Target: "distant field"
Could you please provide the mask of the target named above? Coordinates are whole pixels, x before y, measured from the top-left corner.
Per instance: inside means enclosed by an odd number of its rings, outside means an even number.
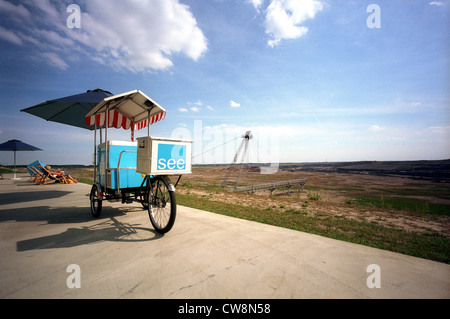
[[[449,180],[449,160],[436,163],[406,163],[395,162],[391,168],[388,163],[368,162],[362,163],[282,164],[276,174],[262,175],[259,168],[254,166],[236,167],[230,175],[230,180],[239,176],[238,186],[306,178],[307,182],[302,193],[300,188],[293,188],[289,197],[286,189],[276,190],[271,198],[269,191],[259,191],[253,194],[232,192],[232,186],[222,190],[221,183],[226,174],[228,166],[206,166],[194,167],[192,175],[184,175],[177,189],[178,203],[214,212],[298,230],[443,262],[450,263],[450,183],[444,181]]]
[[[232,192],[232,186],[222,190],[221,183],[227,172],[228,166],[194,166],[192,174],[183,176],[177,188],[177,203],[213,212],[307,232],[433,260],[450,263],[450,160],[441,161],[392,162],[316,163],[294,164],[281,164],[276,174],[263,175],[257,166],[236,167],[230,175],[230,180],[236,179],[239,174],[238,186],[305,178],[307,181],[302,192],[300,188],[292,188],[290,197],[285,189],[276,189],[271,197],[269,191],[259,191],[253,194]],[[84,183],[92,184],[93,176],[93,168],[69,166],[56,168],[62,169]]]
[[[389,176],[406,177],[418,180],[428,180],[438,182],[450,182],[450,160],[446,160],[430,161],[423,160],[419,161],[369,161],[349,162],[323,163],[281,164],[281,169],[294,170],[332,172],[343,173],[364,174],[382,176]]]

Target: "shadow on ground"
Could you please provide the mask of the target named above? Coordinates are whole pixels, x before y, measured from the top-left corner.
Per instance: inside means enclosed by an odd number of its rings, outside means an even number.
[[[0,205],[4,205],[19,203],[42,200],[55,199],[60,198],[73,192],[69,191],[47,190],[43,191],[30,191],[20,192],[0,193]]]
[[[127,206],[121,207],[104,206],[101,217],[97,219],[93,218],[90,212],[89,203],[83,203],[79,206],[59,207],[43,206],[33,206],[11,209],[2,209],[2,205],[52,199],[60,201],[62,197],[72,192],[65,191],[53,191],[0,193],[0,222],[38,222],[37,227],[53,224],[73,224],[75,227],[69,227],[62,233],[19,241],[16,245],[16,251],[25,251],[39,249],[62,248],[72,247],[106,241],[117,241],[132,242],[153,240],[163,237],[159,233],[155,232],[148,219],[149,228],[144,227],[140,224],[123,223],[119,221],[120,217],[130,213],[148,214],[140,207]],[[84,223],[88,223],[88,226],[78,225]]]
[[[84,226],[77,228],[69,228],[62,233],[25,240],[17,242],[16,251],[25,251],[41,249],[66,248],[106,241],[136,242],[149,241],[164,237],[152,229],[143,227],[138,224],[132,224],[119,222],[115,217],[111,216],[106,219],[101,221],[91,226]]]

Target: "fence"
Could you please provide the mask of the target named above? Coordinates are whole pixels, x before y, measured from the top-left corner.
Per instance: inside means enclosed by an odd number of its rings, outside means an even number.
[[[301,186],[301,190],[303,193],[303,187],[307,180],[305,179],[296,179],[298,180],[293,180],[277,182],[257,185],[245,186],[240,187],[236,187],[231,191],[238,192],[252,192],[252,193],[259,190],[270,190],[272,196],[275,189],[283,188],[287,188],[288,189],[288,193],[290,196],[290,188],[294,186]]]

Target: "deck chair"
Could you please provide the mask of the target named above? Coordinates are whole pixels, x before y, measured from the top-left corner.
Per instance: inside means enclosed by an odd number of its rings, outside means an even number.
[[[29,172],[30,176],[30,182],[37,182],[37,180],[42,178],[43,173],[39,168],[39,166],[45,166],[46,164],[40,162],[40,161],[37,160],[27,165],[27,171]]]
[[[67,174],[61,175],[56,175],[46,168],[42,166],[39,166],[39,169],[43,172],[43,176],[39,181],[39,185],[44,185],[57,182],[67,184],[68,182],[66,178],[68,176]]]
[[[33,172],[33,174],[30,178],[30,182],[32,182],[36,183],[43,179],[44,177],[44,173],[37,167],[31,166],[26,168],[32,172]]]

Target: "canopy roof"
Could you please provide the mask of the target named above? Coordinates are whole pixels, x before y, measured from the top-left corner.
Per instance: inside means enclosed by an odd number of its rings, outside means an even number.
[[[130,128],[134,131],[145,127],[165,118],[166,110],[142,92],[138,90],[134,90],[129,92],[124,93],[104,98],[101,102],[96,105],[90,112],[86,114],[85,120],[88,125],[100,127],[104,125],[108,120],[107,127],[123,128],[126,129]]]

